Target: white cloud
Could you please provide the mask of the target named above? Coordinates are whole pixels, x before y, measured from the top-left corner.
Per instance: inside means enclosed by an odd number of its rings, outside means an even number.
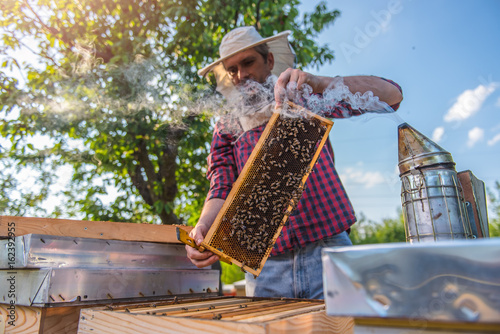
[[[444,118],[445,121],[448,122],[464,120],[470,117],[479,111],[482,105],[488,96],[494,92],[499,84],[494,82],[489,84],[488,86],[480,85],[474,89],[466,90],[458,97],[455,103],[448,111]]]
[[[434,129],[432,136],[432,140],[436,142],[437,143],[441,141],[443,137],[444,133],[445,132],[444,127],[438,127]]]
[[[489,146],[493,146],[495,144],[500,141],[500,134],[496,134],[498,135],[495,135],[492,139],[487,142],[487,143]]]
[[[358,169],[353,167],[349,167],[342,172],[340,176],[343,182],[348,182],[365,185],[365,188],[371,188],[377,185],[387,182],[382,173],[378,172],[363,171],[362,169]]]
[[[482,140],[484,137],[484,130],[478,127],[475,127],[469,131],[468,136],[469,139],[467,144],[469,147],[473,147],[477,142]]]

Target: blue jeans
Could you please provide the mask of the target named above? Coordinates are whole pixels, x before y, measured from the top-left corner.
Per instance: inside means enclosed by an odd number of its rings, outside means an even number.
[[[259,276],[255,279],[253,274],[246,273],[246,292],[247,296],[265,297],[282,297],[293,298],[324,299],[323,290],[321,248],[326,247],[347,246],[352,244],[346,231],[339,234],[313,243],[301,248],[268,258]]]

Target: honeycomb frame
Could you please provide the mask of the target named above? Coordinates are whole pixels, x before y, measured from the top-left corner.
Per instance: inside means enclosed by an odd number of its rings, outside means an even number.
[[[230,192],[201,245],[221,258],[238,266],[244,271],[259,275],[283,227],[299,201],[304,189],[304,185],[316,162],[332,128],[333,122],[292,103],[288,103],[288,110],[307,117],[286,117],[277,112],[273,114]]]

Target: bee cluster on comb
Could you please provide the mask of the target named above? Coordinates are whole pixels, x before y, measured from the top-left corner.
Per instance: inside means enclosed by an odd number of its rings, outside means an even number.
[[[258,276],[283,227],[297,205],[303,192],[306,180],[327,138],[332,125],[331,121],[309,113],[307,117],[288,117],[278,114],[273,115],[234,186],[225,203],[205,239],[207,248],[217,254],[222,254],[244,270]]]

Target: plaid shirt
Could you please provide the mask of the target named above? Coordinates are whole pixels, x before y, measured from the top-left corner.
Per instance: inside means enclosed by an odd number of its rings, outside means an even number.
[[[275,244],[271,254],[273,256],[295,248],[303,247],[308,244],[340,233],[347,230],[356,220],[354,211],[334,165],[334,154],[330,141],[327,140],[313,169],[306,182],[305,189],[297,206],[290,216]],[[207,199],[216,198],[226,199],[230,192],[233,184],[242,170],[253,149],[256,145],[266,125],[262,125],[245,132],[239,137],[222,132],[219,123],[215,128],[211,148],[211,152],[208,158],[208,167],[207,176],[210,181],[210,188]],[[345,117],[345,110],[348,110],[350,115],[358,115],[362,112],[354,110],[347,104],[339,104],[324,113],[325,117],[336,118]],[[400,104],[392,106],[395,111]],[[394,84],[400,89],[398,85],[390,81]]]

